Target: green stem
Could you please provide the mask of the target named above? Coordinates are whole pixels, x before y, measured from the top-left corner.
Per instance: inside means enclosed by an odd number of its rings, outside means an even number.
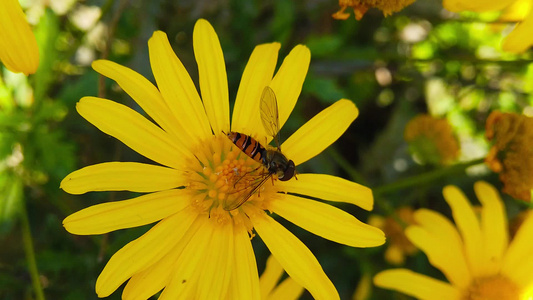
[[[21,210],[22,234],[25,253],[29,271],[32,280],[32,284],[35,291],[36,297],[37,300],[45,300],[44,294],[40,280],[36,262],[30,226],[28,218],[27,211],[24,204],[21,205]]]
[[[387,194],[410,187],[432,182],[446,176],[462,173],[466,170],[465,169],[471,166],[483,163],[484,158],[480,158],[475,160],[463,163],[458,164],[445,168],[437,169],[433,171],[414,176],[407,178],[388,184],[383,185],[372,189],[375,196],[380,195]]]

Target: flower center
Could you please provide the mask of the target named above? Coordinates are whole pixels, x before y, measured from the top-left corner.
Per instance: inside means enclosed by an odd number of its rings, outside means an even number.
[[[520,290],[516,284],[507,278],[499,275],[489,277],[481,278],[474,281],[470,286],[466,292],[463,300],[520,300]]]
[[[261,182],[268,174],[262,164],[252,159],[236,146],[225,135],[219,135],[200,143],[194,150],[194,157],[188,161],[189,183],[187,187],[191,192],[192,206],[196,208],[199,212],[207,215],[220,223],[225,223],[232,220],[236,222],[248,222],[245,220],[238,220],[238,216],[244,216],[240,209],[241,205],[254,205],[264,209],[266,194],[272,194],[272,185],[269,179],[261,186]]]

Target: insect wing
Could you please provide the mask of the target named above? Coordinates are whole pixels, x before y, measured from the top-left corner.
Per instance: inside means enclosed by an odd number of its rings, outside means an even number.
[[[266,132],[271,137],[275,138],[276,145],[279,149],[280,142],[279,131],[279,118],[277,101],[276,96],[273,90],[268,86],[266,86],[263,91],[261,98],[260,105],[260,113],[262,122]]]
[[[224,210],[229,211],[236,209],[246,202],[252,195],[256,193],[259,189],[272,175],[273,174],[265,173],[263,175],[257,176],[257,178],[254,183],[248,186],[243,192],[241,197],[235,201],[231,203],[224,203],[224,207],[223,205]],[[246,176],[248,175],[243,175]]]

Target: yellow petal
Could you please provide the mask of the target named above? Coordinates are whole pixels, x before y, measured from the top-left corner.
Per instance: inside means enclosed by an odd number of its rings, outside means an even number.
[[[157,30],[150,39],[148,43],[150,60],[151,66],[159,89],[175,118],[180,124],[182,128],[188,128],[183,134],[192,142],[204,140],[212,135],[210,125],[200,98],[194,84],[187,71],[172,49],[165,33]]]
[[[520,53],[525,51],[530,48],[533,44],[533,9],[530,7],[529,11],[523,22],[519,23],[507,37],[503,40],[502,47],[504,51],[515,53]]]
[[[481,219],[481,225],[483,242],[483,258],[484,260],[483,267],[486,273],[496,274],[500,269],[502,257],[508,246],[508,227],[506,213],[501,199],[497,190],[488,183],[480,181],[475,183],[474,188],[477,197],[482,204]]]
[[[463,246],[461,238],[454,225],[447,218],[436,212],[425,209],[421,209],[415,212],[414,217],[419,226],[409,226],[405,231],[406,235],[412,243],[423,251],[427,256],[431,264],[441,270],[451,283],[462,288],[466,288],[471,281],[471,277],[463,250]]]
[[[437,300],[447,300],[462,299],[462,292],[449,284],[421,274],[405,269],[392,269],[378,273],[374,278],[374,284],[380,287],[395,290],[414,297],[418,299]]]
[[[330,201],[350,203],[369,211],[373,209],[373,197],[371,189],[364,186],[339,177],[323,174],[297,174],[297,180],[282,181],[276,182],[276,187],[280,191],[304,195]]]
[[[6,68],[14,72],[21,72],[27,75],[35,73],[39,64],[39,54],[37,42],[24,13],[21,8],[18,0],[2,0],[0,7],[0,59]]]
[[[96,284],[96,291],[99,297],[106,297],[116,290],[120,285],[134,274],[148,267],[166,255],[180,240],[196,218],[197,214],[185,209],[170,217],[164,219],[154,226],[146,233],[137,239],[129,243],[113,255],[98,278]]]
[[[82,210],[68,216],[63,222],[65,229],[71,233],[80,235],[101,234],[121,229],[141,226],[158,221],[182,210],[190,204],[190,200],[184,194],[183,190],[169,190],[148,194],[127,200],[111,202],[95,205]]]
[[[263,299],[274,300],[282,299],[291,300],[296,300],[300,298],[304,291],[303,287],[290,277],[288,277],[276,287],[274,291],[266,298]]]
[[[202,265],[201,263],[209,249],[210,242],[215,228],[209,219],[201,219],[202,223],[196,233],[192,238],[172,267],[174,272],[174,276],[168,283],[166,287],[160,296],[159,300],[172,299],[195,299],[194,294],[198,282],[197,273],[201,274],[204,270],[198,267]]]
[[[255,256],[246,227],[242,226],[236,226],[234,240],[235,245],[234,247],[232,280],[231,278],[230,287],[227,299],[248,299],[253,300],[264,299],[260,297],[260,291],[258,274]]]
[[[251,217],[254,228],[265,243],[273,255],[291,277],[302,286],[308,290],[315,299],[339,299],[339,295],[334,286],[324,272],[318,261],[308,248],[296,237],[275,220],[263,213],[258,212]]]
[[[76,108],[80,115],[105,133],[117,138],[130,148],[142,155],[158,163],[178,169],[182,168],[184,159],[189,156],[189,151],[183,148],[171,138],[171,136],[149,121],[138,113],[124,105],[109,100],[93,97],[84,97],[77,103]]]
[[[151,192],[171,189],[182,186],[186,183],[186,179],[181,172],[170,168],[140,163],[130,162],[108,162],[85,167],[69,174],[61,182],[60,187],[65,191],[71,194],[82,194],[91,191],[118,191],[125,190],[137,192]]]
[[[380,229],[373,227],[358,220],[351,215],[333,206],[321,202],[290,195],[284,195],[278,200],[272,200],[269,208],[280,216],[309,231],[324,238],[343,244],[354,247],[373,247],[381,245],[385,242],[385,235]]]
[[[531,258],[533,251],[533,244],[532,240],[533,230],[533,211],[530,210],[527,216],[517,232],[514,238],[510,244],[504,256],[502,264],[502,273],[509,277],[522,286],[529,284],[531,284],[533,275],[531,271],[533,267],[533,259]]]
[[[280,279],[284,272],[283,268],[275,258],[271,255],[267,260],[265,269],[260,278],[259,277],[259,282],[261,293],[261,299],[267,299],[268,295],[273,291]]]
[[[306,46],[298,45],[291,50],[291,51],[284,60],[278,71],[272,80],[270,86],[275,92],[278,104],[279,114],[279,122],[280,128],[282,128],[293,109],[300,94],[310,63],[310,51]]]
[[[158,124],[167,132],[171,134],[179,141],[181,145],[187,145],[187,141],[183,134],[184,130],[171,113],[167,104],[157,88],[147,79],[138,73],[128,68],[107,60],[97,60],[92,63],[93,69],[103,75],[116,81],[123,90],[135,100],[144,111]]]
[[[443,7],[453,12],[468,11],[483,12],[501,10],[508,6],[516,0],[471,0],[467,1],[461,0],[443,0]]]
[[[217,34],[209,22],[203,19],[199,19],[194,26],[193,39],[194,52],[198,66],[200,88],[203,102],[213,132],[217,134],[223,131],[227,133],[230,128],[229,115],[229,105],[228,86],[225,62],[223,54]]]
[[[531,0],[517,0],[507,7],[505,9],[502,13],[498,18],[498,21],[505,22],[515,22],[522,21],[526,17],[530,10],[532,6]]]
[[[152,296],[165,287],[169,282],[174,274],[174,268],[172,267],[185,248],[196,233],[202,223],[199,218],[197,218],[190,227],[175,247],[171,250],[161,259],[149,267],[133,275],[128,282],[123,291],[122,298],[130,300],[145,300]]]
[[[204,267],[201,267],[202,271],[198,285],[205,288],[199,288],[194,299],[204,299],[208,300],[215,299],[221,299],[227,293],[234,263],[233,259],[229,259],[234,253],[233,224],[225,224],[227,225],[216,224],[214,230],[210,243],[208,247],[210,249],[203,258],[201,263]]]
[[[468,200],[462,192],[456,186],[446,186],[443,190],[443,194],[446,201],[452,210],[452,215],[463,240],[467,261],[469,264],[472,276],[475,277],[486,275],[482,273],[483,269],[483,260],[480,254],[483,250],[482,240],[482,236],[479,222],[473,208]]]
[[[318,114],[301,127],[291,136],[282,145],[283,152],[288,158],[293,160],[296,166],[306,161],[320,153],[338,139],[346,130],[358,115],[358,110],[355,105],[351,101],[343,99],[338,101]]]
[[[255,138],[262,138],[267,135],[260,120],[259,104],[261,95],[263,90],[271,81],[276,66],[280,44],[278,43],[271,43],[256,46],[249,59],[242,76],[235,102],[232,119],[232,131],[240,132],[250,135],[256,135]]]

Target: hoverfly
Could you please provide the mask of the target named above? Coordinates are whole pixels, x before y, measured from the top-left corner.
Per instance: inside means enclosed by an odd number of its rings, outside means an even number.
[[[249,191],[240,198],[232,203],[224,204],[224,209],[228,211],[233,210],[239,207],[244,203],[270,178],[275,174],[280,181],[286,181],[295,176],[296,171],[294,162],[288,159],[280,150],[279,118],[277,101],[274,91],[267,85],[262,92],[260,103],[260,114],[263,125],[267,134],[275,140],[276,147],[274,148],[269,146],[265,147],[255,139],[245,134],[237,132],[229,132],[227,135],[230,140],[249,157],[262,164],[264,171],[254,182],[249,188]]]

